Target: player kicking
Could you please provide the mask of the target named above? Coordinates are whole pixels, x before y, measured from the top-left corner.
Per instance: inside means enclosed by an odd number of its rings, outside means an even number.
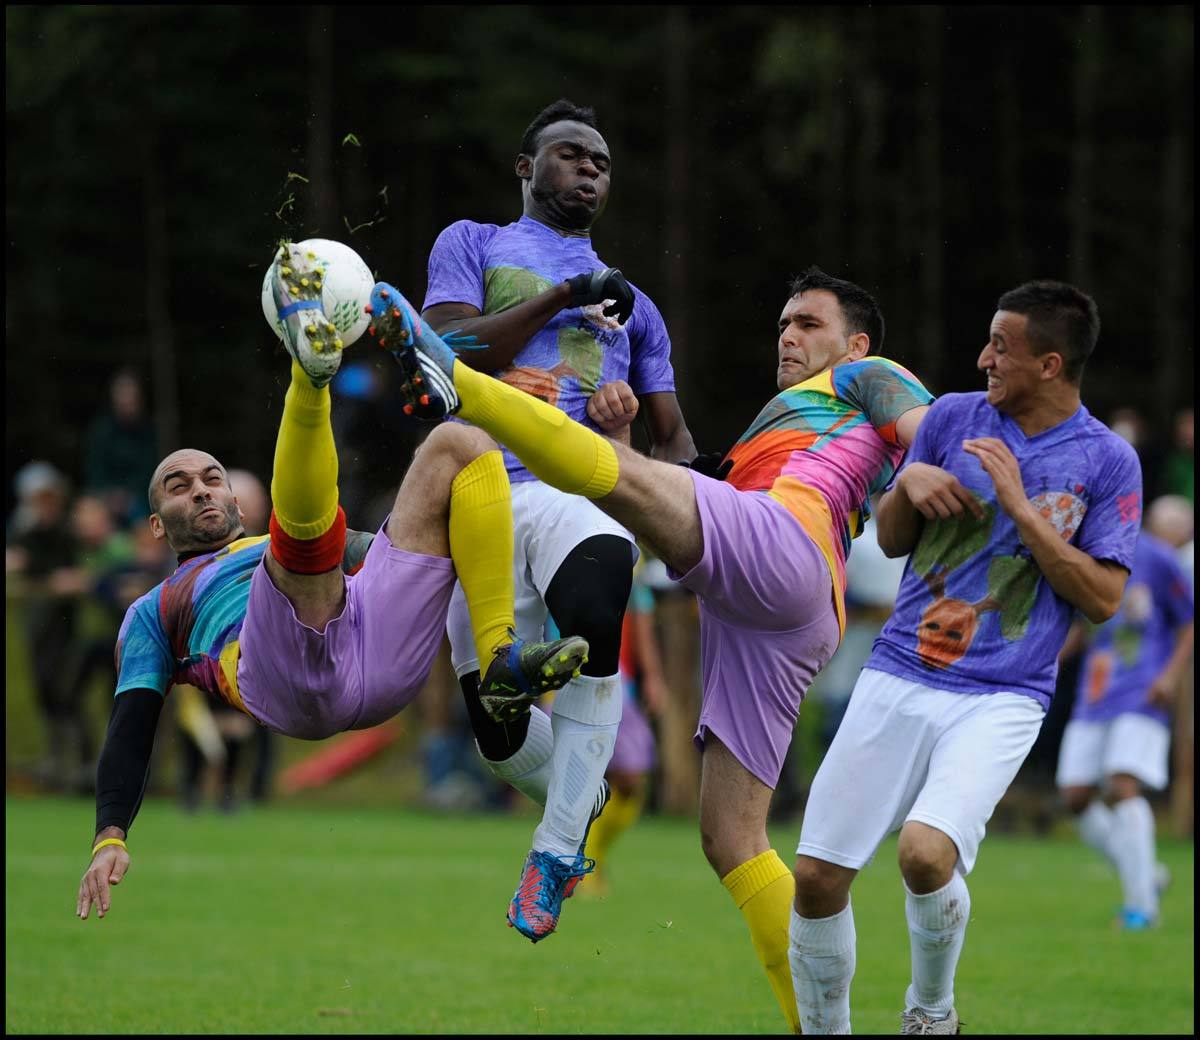
[[[416,414],[433,420],[453,411],[493,435],[546,484],[590,499],[646,543],[700,601],[704,701],[695,742],[702,748],[701,835],[705,854],[749,924],[754,945],[790,1027],[798,1029],[798,1016],[786,951],[794,877],[768,843],[767,810],[793,731],[803,693],[837,647],[844,618],[844,562],[850,543],[869,511],[869,495],[887,484],[932,398],[912,375],[891,361],[866,355],[882,343],[883,320],[875,301],[859,287],[812,270],[796,282],[779,321],[776,382],[779,389],[729,455],[732,467],[728,482],[650,459],[595,434],[552,407],[463,365],[392,287],[380,283],[372,298],[378,329],[404,370]]]
[[[1159,791],[1167,786],[1170,743],[1169,712],[1193,647],[1193,598],[1188,579],[1169,545],[1143,530],[1138,540],[1128,584],[1118,614],[1095,631],[1083,663],[1072,714],[1061,743],[1057,780],[1068,808],[1076,815],[1081,837],[1114,865],[1120,879],[1124,898],[1119,920],[1125,930],[1142,930],[1158,923],[1160,881],[1155,852],[1154,815],[1142,792],[1142,785]],[[1102,783],[1113,801],[1111,809],[1098,795]]]
[[[93,905],[102,918],[111,906],[110,886],[121,882],[131,864],[125,841],[141,800],[164,696],[175,682],[194,684],[283,735],[314,740],[379,724],[402,710],[422,689],[437,651],[456,574],[466,591],[477,653],[488,664],[483,693],[531,696],[563,686],[586,660],[587,642],[573,637],[546,643],[523,643],[513,635],[512,522],[508,482],[501,453],[483,432],[449,424],[432,432],[411,463],[388,520],[378,536],[349,531],[338,500],[336,451],[330,421],[329,383],[340,362],[341,342],[319,309],[319,280],[307,287],[311,257],[287,246],[273,267],[273,290],[293,363],[274,458],[270,535],[245,538],[241,513],[224,468],[212,455],[190,449],[173,452],[158,465],[150,485],[151,528],[179,554],[179,570],[129,607],[117,643],[118,679],[113,712],[97,772],[97,821],[92,860],[78,888],[77,915],[86,920]]]
[[[1060,282],[1031,282],[1001,296],[978,366],[987,376],[987,393],[949,394],[939,399],[924,418],[903,471],[878,505],[879,543],[889,557],[909,554],[895,606],[854,689],[845,716],[812,784],[802,826],[790,958],[805,1033],[848,1033],[856,941],[849,887],[889,832],[900,829],[899,850],[913,971],[901,1015],[902,1034],[953,1034],[960,1030],[953,985],[972,905],[965,879],[974,866],[987,821],[1034,743],[1055,687],[1057,657],[1076,609],[1098,623],[1116,612],[1132,561],[1141,509],[1141,471],[1132,448],[1087,413],[1080,400],[1080,380],[1099,333],[1099,318],[1092,298]]]

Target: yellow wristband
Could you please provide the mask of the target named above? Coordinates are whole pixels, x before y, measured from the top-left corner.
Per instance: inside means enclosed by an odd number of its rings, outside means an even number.
[[[111,837],[102,840],[95,845],[92,851],[93,858],[98,851],[106,846],[115,845],[119,846],[124,849],[127,849],[125,841],[118,838]]]

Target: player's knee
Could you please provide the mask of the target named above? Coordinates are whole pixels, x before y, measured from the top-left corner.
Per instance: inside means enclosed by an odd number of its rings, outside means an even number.
[[[1061,792],[1063,803],[1067,810],[1073,814],[1078,815],[1085,811],[1094,796],[1094,789],[1090,787],[1065,787]]]
[[[951,878],[958,857],[957,848],[949,837],[936,829],[925,826],[917,830],[907,827],[902,831],[898,851],[899,867],[908,887],[915,892],[922,893],[934,891],[948,883]]]
[[[700,822],[700,835],[702,849],[707,860],[718,877],[723,878],[742,863],[753,857],[752,846],[746,839],[717,820],[702,815]]]
[[[479,456],[497,448],[496,442],[481,430],[464,424],[447,422],[435,427],[418,450],[418,455],[431,459],[440,456],[453,459],[461,466],[465,466]]]
[[[624,770],[610,770],[606,774],[606,778],[609,782],[613,792],[625,798],[633,798],[640,793],[643,783],[643,775],[638,773]]]
[[[1130,774],[1117,773],[1109,777],[1108,784],[1110,793],[1114,801],[1122,801],[1141,796],[1141,785],[1139,780]]]
[[[794,871],[797,901],[803,903],[823,902],[836,895],[843,880],[833,864],[808,856],[799,856]]]

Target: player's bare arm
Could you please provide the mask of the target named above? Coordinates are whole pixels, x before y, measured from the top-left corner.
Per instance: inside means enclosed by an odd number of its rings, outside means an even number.
[[[465,365],[480,371],[493,372],[506,368],[535,335],[560,312],[571,305],[571,292],[569,284],[565,282],[554,286],[540,294],[498,313],[484,315],[474,306],[463,303],[441,303],[426,309],[421,316],[440,335],[456,334],[475,337],[482,349],[464,350],[458,355]]]
[[[982,520],[983,508],[979,501],[954,475],[939,467],[923,463],[912,463],[901,472],[893,488],[880,499],[876,514],[877,535],[881,549],[891,559],[909,554],[918,541],[925,520],[947,519],[970,512]]]
[[[1030,551],[1046,579],[1057,594],[1077,608],[1093,623],[1103,623],[1118,611],[1129,573],[1127,569],[1110,561],[1098,560],[1069,544],[1027,498],[1016,458],[1003,442],[995,438],[978,438],[963,441],[964,450],[977,457],[983,469],[993,481],[1000,506],[1015,522],[1022,542]]]
[[[456,334],[475,337],[479,349],[462,350],[459,356],[466,365],[479,371],[494,372],[508,367],[536,333],[564,309],[605,303],[604,316],[624,324],[632,314],[634,305],[633,291],[618,269],[605,268],[598,271],[581,273],[521,303],[494,314],[484,315],[474,306],[463,303],[442,303],[426,309],[422,316],[439,335]]]
[[[665,462],[674,463],[694,459],[698,452],[680,409],[677,396],[673,391],[644,394],[641,401],[644,405],[643,418],[651,446],[651,457]]]

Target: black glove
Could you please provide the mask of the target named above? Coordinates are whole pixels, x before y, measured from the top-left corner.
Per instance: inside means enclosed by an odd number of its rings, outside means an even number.
[[[626,323],[633,313],[635,300],[632,288],[618,269],[606,268],[602,270],[579,274],[567,280],[572,290],[571,306],[576,307],[599,303],[612,298],[616,303],[603,310],[606,317],[616,317],[621,324]]]
[[[712,453],[699,454],[690,461],[682,461],[677,464],[691,469],[715,480],[724,480],[733,467],[733,461],[724,458],[725,452],[710,452]]]

